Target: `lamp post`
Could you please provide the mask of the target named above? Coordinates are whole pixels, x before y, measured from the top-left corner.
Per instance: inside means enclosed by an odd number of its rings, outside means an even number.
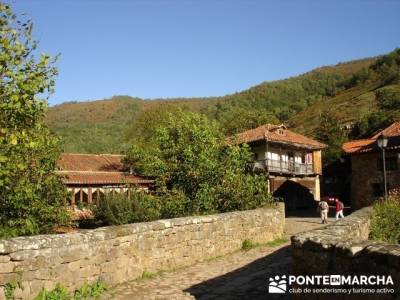
[[[387,198],[387,187],[386,168],[385,153],[385,149],[387,146],[388,142],[388,138],[382,134],[378,136],[377,141],[378,147],[382,149],[382,154],[383,172],[384,190],[384,195],[385,201]]]

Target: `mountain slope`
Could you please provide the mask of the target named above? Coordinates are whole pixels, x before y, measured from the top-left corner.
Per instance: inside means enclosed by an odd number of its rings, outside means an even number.
[[[380,58],[372,64],[366,69],[361,70],[353,75],[350,87],[333,97],[317,103],[308,107],[294,116],[289,120],[289,125],[295,128],[300,132],[308,135],[315,136],[319,126],[320,116],[325,113],[334,114],[340,123],[349,127],[357,126],[359,122],[375,117],[380,116],[382,123],[391,120],[399,119],[400,115],[400,48]]]
[[[313,134],[318,124],[320,113],[330,108],[338,111],[342,122],[351,122],[377,108],[375,97],[375,89],[386,85],[383,76],[364,81],[360,80],[380,60],[376,58],[368,58],[330,66],[322,67],[301,75],[283,80],[262,83],[245,91],[221,97],[197,98],[187,98],[144,100],[127,96],[118,96],[110,99],[87,102],[64,103],[50,108],[46,120],[51,129],[61,136],[63,143],[63,149],[68,152],[101,153],[108,152],[117,153],[123,151],[131,142],[141,138],[145,138],[151,128],[157,126],[158,109],[166,107],[178,107],[203,113],[216,120],[222,124],[226,134],[230,134],[256,126],[268,120],[289,123],[295,130],[306,133]]]

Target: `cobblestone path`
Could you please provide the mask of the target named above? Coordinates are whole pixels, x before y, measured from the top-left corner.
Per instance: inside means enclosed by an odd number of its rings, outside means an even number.
[[[105,294],[102,299],[114,299],[118,300],[139,299],[233,299],[275,299],[267,293],[267,281],[269,276],[290,273],[290,266],[291,260],[289,242],[275,247],[261,247],[245,251],[241,250],[223,257],[202,262],[194,265],[170,272],[166,272],[149,279],[137,280],[120,285]],[[321,226],[318,218],[297,218],[291,217],[286,219],[286,236]],[[281,299],[286,299],[281,295],[277,295]]]

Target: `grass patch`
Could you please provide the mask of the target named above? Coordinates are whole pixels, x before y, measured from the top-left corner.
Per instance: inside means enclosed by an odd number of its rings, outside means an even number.
[[[142,280],[151,279],[159,275],[160,275],[166,271],[159,270],[161,271],[153,272],[152,272],[145,270],[141,273],[143,274],[138,278],[138,280]]]
[[[4,287],[4,292],[6,300],[10,300],[14,299],[14,292],[16,288],[19,285],[15,282],[8,282]]]
[[[394,244],[400,244],[400,197],[389,196],[388,200],[380,200],[375,203],[373,207],[374,210],[371,221],[371,227],[370,238],[374,240],[386,242]]]
[[[279,238],[265,243],[256,243],[248,239],[244,240],[242,244],[242,250],[248,251],[249,250],[259,247],[275,247],[283,244],[289,241],[285,238]]]
[[[66,288],[59,284],[52,290],[48,291],[44,289],[33,299],[36,300],[74,300],[93,299],[97,298],[104,293],[107,289],[106,285],[102,281],[98,281],[92,284],[85,284],[79,288],[75,290],[71,295]]]

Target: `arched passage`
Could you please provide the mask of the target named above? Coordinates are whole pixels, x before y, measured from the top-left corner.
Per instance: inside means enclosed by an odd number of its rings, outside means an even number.
[[[308,188],[294,181],[290,180],[286,180],[283,184],[280,185],[278,189],[273,192],[273,197],[278,197],[283,199],[285,203],[286,210],[291,211],[303,209],[309,209],[315,207],[315,201],[313,195]]]

